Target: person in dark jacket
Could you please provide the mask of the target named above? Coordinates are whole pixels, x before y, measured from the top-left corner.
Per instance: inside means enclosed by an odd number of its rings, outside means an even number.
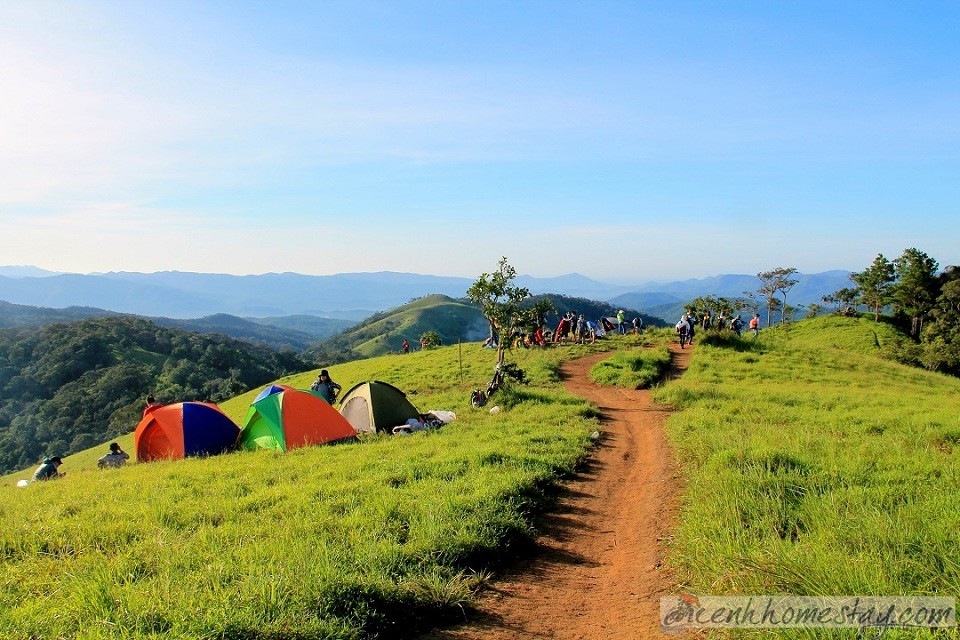
[[[58,456],[54,456],[44,460],[43,462],[34,473],[32,479],[34,481],[41,481],[55,479],[62,477],[66,474],[58,471],[62,463],[62,459]]]
[[[341,391],[341,386],[330,378],[328,371],[324,368],[319,375],[317,380],[311,386],[311,390],[317,392],[331,405],[336,401],[338,393]]]

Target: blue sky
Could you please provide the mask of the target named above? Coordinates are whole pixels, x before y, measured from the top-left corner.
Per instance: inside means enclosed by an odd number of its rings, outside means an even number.
[[[957,3],[829,2],[49,2],[0,0],[0,232],[6,240],[1,264],[30,264],[61,271],[209,271],[241,274],[286,271],[314,274],[385,270],[474,277],[506,255],[519,272],[543,277],[575,272],[612,282],[678,279],[792,266],[803,272],[864,268],[879,251],[892,258],[914,245],[946,265],[960,263],[960,9]]]

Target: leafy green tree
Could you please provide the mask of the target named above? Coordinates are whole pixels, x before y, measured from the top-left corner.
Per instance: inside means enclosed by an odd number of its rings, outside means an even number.
[[[931,319],[924,331],[924,349],[923,362],[926,367],[935,370],[945,371],[955,374],[960,373],[960,270],[948,268],[942,277],[943,283],[935,305],[931,313]]]
[[[875,310],[875,321],[879,320],[880,310],[891,302],[891,295],[896,278],[896,270],[894,264],[881,254],[878,254],[871,265],[863,271],[851,274],[850,278],[858,287],[862,302]]]
[[[910,248],[905,250],[901,256],[894,261],[897,280],[892,292],[892,300],[900,311],[910,317],[910,333],[915,340],[920,338],[924,321],[932,309],[938,295],[937,262],[925,253],[915,248]]]
[[[441,340],[440,336],[436,331],[428,330],[423,333],[420,338],[422,345],[426,348],[433,348],[441,346]]]
[[[480,305],[483,314],[489,324],[491,338],[497,338],[497,367],[502,366],[505,358],[505,350],[511,337],[517,329],[523,326],[523,322],[529,320],[529,313],[521,307],[521,303],[530,296],[529,289],[515,285],[516,271],[509,263],[506,257],[501,257],[497,270],[491,273],[484,273],[470,287],[466,293],[470,300]]]
[[[817,303],[808,303],[805,318],[807,319],[811,319],[815,317],[823,310],[823,306]]]
[[[854,309],[859,303],[859,299],[860,293],[858,289],[854,287],[846,287],[838,290],[828,296],[824,296],[825,302],[828,298],[837,304],[837,312],[846,313],[848,309]]]
[[[785,308],[787,304],[787,292],[799,281],[791,277],[798,272],[794,267],[779,267],[774,269],[758,273],[757,277],[761,282],[758,292],[763,296],[767,304],[767,323],[769,327],[771,320],[771,315],[774,310],[773,300],[778,300],[776,294],[782,294],[782,304]],[[781,324],[786,320],[781,314]]]

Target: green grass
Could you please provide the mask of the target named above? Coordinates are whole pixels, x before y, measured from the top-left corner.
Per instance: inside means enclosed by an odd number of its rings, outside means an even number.
[[[960,595],[960,397],[960,380],[896,364],[881,357],[890,327],[867,320],[824,317],[762,332],[759,337],[714,346],[703,340],[694,352],[688,372],[680,381],[656,392],[657,399],[681,409],[669,420],[669,433],[688,484],[670,555],[683,588],[702,594],[886,595]],[[782,632],[781,637],[856,637],[854,632]],[[891,631],[887,637],[919,637]]]
[[[670,362],[670,351],[665,347],[658,347],[651,349],[638,348],[627,351],[618,351],[612,356],[594,365],[589,372],[589,378],[597,384],[634,389],[641,389],[650,387],[653,383],[660,379]]]
[[[251,452],[199,459],[133,465],[105,472],[94,469],[100,448],[65,458],[66,478],[21,489],[10,486],[25,473],[5,477],[0,493],[0,638],[316,638],[409,637],[415,630],[460,614],[460,606],[494,566],[531,533],[531,515],[550,502],[548,486],[574,470],[589,448],[589,434],[598,427],[590,405],[561,391],[558,373],[560,360],[620,344],[614,340],[594,347],[570,346],[513,353],[532,383],[496,394],[491,401],[504,409],[496,415],[469,407],[469,389],[483,386],[492,372],[493,353],[472,343],[461,350],[454,346],[416,354],[388,356],[329,368],[344,388],[361,380],[382,379],[407,390],[420,410],[452,409],[459,419],[437,431],[403,438],[376,437],[357,444],[301,449],[286,454]],[[222,407],[235,419],[241,418],[256,389]],[[304,387],[317,376],[314,371],[282,381]]]

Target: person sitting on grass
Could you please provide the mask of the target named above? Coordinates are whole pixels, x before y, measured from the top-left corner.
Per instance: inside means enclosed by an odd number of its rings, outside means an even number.
[[[43,462],[34,473],[32,477],[32,481],[42,481],[56,479],[63,477],[66,473],[60,473],[58,470],[62,463],[62,458],[58,456],[54,456],[44,460]]]
[[[97,464],[99,468],[118,468],[125,465],[130,456],[122,450],[117,442],[109,444],[110,452],[99,458]]]

